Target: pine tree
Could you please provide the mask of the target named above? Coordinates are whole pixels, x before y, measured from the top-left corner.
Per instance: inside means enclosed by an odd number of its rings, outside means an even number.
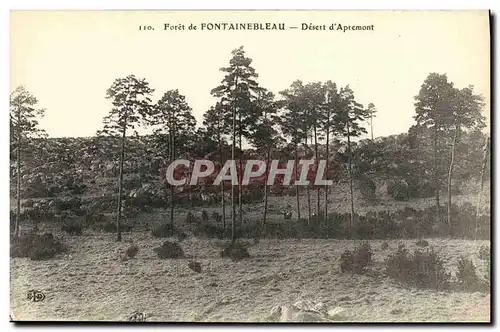
[[[449,82],[445,74],[441,75],[436,73],[430,73],[422,85],[418,95],[415,98],[415,106],[416,112],[415,119],[417,124],[432,130],[433,172],[434,177],[433,181],[436,205],[436,222],[441,222],[440,201],[440,194],[442,179],[441,159],[438,151],[444,135],[444,131],[449,125],[449,117],[446,115],[451,113],[453,90],[453,83]]]
[[[345,87],[340,89],[339,93],[340,97],[339,109],[334,116],[334,126],[336,127],[336,131],[342,136],[347,138],[347,143],[348,167],[351,211],[350,222],[351,231],[355,221],[354,196],[353,189],[352,152],[351,141],[351,137],[359,136],[364,133],[366,133],[366,129],[360,125],[369,116],[366,111],[361,105],[355,101],[354,94],[348,85]]]
[[[192,110],[186,101],[184,96],[180,94],[178,90],[170,90],[165,93],[155,106],[152,111],[149,118],[149,123],[153,128],[153,134],[157,141],[166,143],[166,149],[169,153],[170,162],[173,162],[181,152],[189,149],[191,145],[191,141],[194,135],[194,129],[196,125],[196,120],[192,114]],[[170,222],[173,227],[174,224],[174,201],[175,187],[170,184]],[[185,185],[189,186],[189,182]]]
[[[118,191],[117,226],[117,242],[121,241],[121,233],[120,224],[122,216],[123,168],[124,163],[127,129],[135,130],[136,127],[145,122],[152,109],[150,96],[154,91],[144,79],[135,77],[133,74],[123,78],[116,79],[106,93],[106,98],[112,100],[113,107],[109,114],[103,119],[103,128],[98,134],[114,136],[121,136],[120,162],[118,186],[119,192]]]
[[[16,215],[14,232],[15,238],[19,236],[20,209],[21,191],[21,175],[22,151],[25,145],[33,138],[45,135],[45,131],[39,127],[39,119],[43,117],[45,109],[41,108],[37,108],[38,100],[23,86],[19,86],[10,94],[9,101],[10,125],[11,134],[10,141],[11,152],[15,150],[16,154]]]
[[[260,116],[258,109],[254,106],[254,102],[262,89],[255,80],[258,76],[251,64],[253,60],[247,57],[242,46],[232,51],[232,56],[228,67],[219,69],[226,74],[220,85],[212,90],[211,93],[214,97],[220,98],[220,102],[227,111],[224,118],[226,125],[232,128],[232,160],[235,160],[236,139],[238,136],[238,141],[240,153],[239,161],[241,169],[242,155],[242,139],[251,137],[250,130],[257,121]],[[236,241],[235,232],[235,218],[236,214],[234,200],[234,186],[231,187],[232,215],[232,241]],[[239,222],[242,226],[242,202],[241,173],[238,179],[239,211]]]

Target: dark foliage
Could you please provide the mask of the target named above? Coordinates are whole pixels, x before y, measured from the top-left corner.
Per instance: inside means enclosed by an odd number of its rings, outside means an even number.
[[[366,272],[366,268],[372,261],[372,256],[373,254],[369,242],[364,242],[360,246],[351,251],[347,249],[342,253],[340,258],[341,264],[341,269],[342,273],[351,273],[362,274]]]
[[[480,259],[489,261],[491,256],[490,247],[484,245],[480,247],[479,252],[479,257]]]
[[[33,260],[46,260],[52,258],[57,254],[67,251],[67,248],[56,238],[50,233],[39,234],[33,233],[26,233],[28,234],[23,234],[18,237],[13,236],[11,239],[10,253],[11,257],[28,257]]]
[[[202,223],[203,222],[209,222],[210,220],[208,213],[204,210],[203,209],[201,216]]]
[[[183,257],[184,253],[181,246],[177,243],[175,242],[174,242],[167,241],[163,242],[162,247],[154,248],[153,251],[157,253],[158,257],[162,259],[179,258]]]
[[[239,260],[247,258],[251,257],[250,256],[250,255],[247,248],[241,244],[237,242],[233,242],[235,243],[232,243],[226,248],[221,252],[220,256],[223,258],[229,258],[233,260]]]
[[[192,270],[197,273],[201,273],[202,271],[201,265],[200,263],[195,261],[192,261],[188,263],[188,267]]]
[[[70,235],[78,235],[76,236],[82,235],[83,231],[83,228],[81,222],[74,220],[69,220],[65,222],[64,222],[61,228],[61,230],[69,234]]]
[[[446,289],[449,285],[449,281],[450,275],[446,272],[443,261],[433,249],[424,251],[416,250],[411,255],[408,250],[400,247],[396,252],[390,255],[385,261],[386,268],[385,271],[388,277],[392,278],[398,282],[412,287],[438,289]]]
[[[425,247],[429,246],[428,240],[427,242],[425,239],[420,239],[414,244],[418,247]]]
[[[207,224],[198,224],[192,233],[196,236],[200,236],[210,238],[215,238],[222,239],[224,236],[225,230],[224,232],[223,228],[215,225]]]
[[[400,201],[408,201],[410,197],[410,190],[407,182],[403,180],[396,180],[388,184],[387,188],[387,192],[389,196],[393,197],[395,200]]]
[[[177,237],[179,241],[185,240],[184,239],[188,236],[185,232],[178,228],[173,226],[170,224],[162,224],[153,228],[151,231],[152,236],[156,238],[160,238]]]
[[[365,200],[372,200],[375,198],[376,186],[375,182],[370,178],[366,176],[362,176],[358,182],[359,190]]]
[[[477,289],[480,280],[476,272],[476,268],[472,261],[473,260],[466,259],[465,257],[461,256],[458,262],[456,277],[458,281],[459,285],[460,285],[466,290],[470,290]]]
[[[126,251],[127,256],[130,258],[134,258],[137,254],[139,250],[139,248],[135,245],[131,245],[133,246],[128,247]]]
[[[214,211],[212,214],[212,220],[216,223],[221,223],[222,221],[222,215]]]

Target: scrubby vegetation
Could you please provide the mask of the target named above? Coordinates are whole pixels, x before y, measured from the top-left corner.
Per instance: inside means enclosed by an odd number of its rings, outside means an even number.
[[[228,245],[222,252],[221,250],[220,256],[223,258],[229,258],[233,260],[239,260],[247,258],[251,257],[250,256],[248,249],[243,245],[237,242],[235,242]]]
[[[156,252],[159,258],[163,259],[180,258],[184,256],[184,252],[182,248],[177,242],[165,241],[164,241],[162,245],[159,247],[153,249],[154,252]]]
[[[352,250],[346,249],[342,254],[340,258],[341,263],[340,266],[342,273],[350,273],[363,274],[368,266],[372,261],[372,257],[373,253],[370,245],[368,242],[364,242],[359,246]]]
[[[45,233],[41,234],[31,233],[21,234],[19,237],[11,237],[10,244],[10,257],[28,257],[33,260],[45,260],[50,259],[63,252],[67,251],[67,247],[63,245],[61,241],[54,237],[52,233]]]
[[[402,284],[413,287],[437,289],[446,289],[449,287],[450,275],[446,270],[444,266],[444,262],[433,249],[422,251],[418,249],[411,253],[406,249],[402,248],[398,248],[396,252],[388,256],[385,262],[385,272],[387,276]]]

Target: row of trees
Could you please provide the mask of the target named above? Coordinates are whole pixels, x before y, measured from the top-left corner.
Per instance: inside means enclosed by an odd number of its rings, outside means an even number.
[[[243,141],[253,146],[259,157],[268,162],[271,158],[287,159],[291,155],[297,160],[302,157],[331,160],[330,144],[334,141],[345,141],[347,159],[345,165],[349,179],[351,214],[350,226],[354,225],[353,165],[352,138],[368,133],[364,126],[369,124],[373,142],[373,119],[377,111],[371,102],[366,109],[356,101],[354,93],[349,86],[339,87],[332,81],[308,83],[295,81],[277,97],[257,83],[258,74],[241,46],[234,50],[228,66],[220,69],[224,74],[223,81],[210,92],[218,100],[203,116],[203,124],[197,129],[192,110],[178,90],[166,91],[157,103],[151,101],[153,91],[146,80],[132,75],[115,80],[105,94],[113,106],[110,112],[103,120],[103,128],[96,134],[120,138],[119,186],[117,216],[117,240],[121,241],[120,222],[122,217],[123,175],[127,137],[140,126],[151,128],[150,144],[155,151],[161,151],[160,158],[170,162],[180,157],[190,159],[207,156],[222,163],[228,159],[243,161]],[[433,185],[436,196],[437,216],[439,221],[439,194],[443,186],[443,161],[449,154],[448,181],[448,206],[451,207],[451,181],[456,161],[456,144],[465,132],[484,127],[484,119],[481,115],[483,104],[481,97],[473,93],[472,86],[459,90],[443,75],[431,73],[425,81],[416,97],[416,125],[410,129],[409,134],[418,132],[430,142],[432,160],[431,167],[434,177]],[[37,116],[43,114],[43,110],[36,108],[37,100],[22,87],[14,91],[11,96],[11,151],[17,151],[17,211],[19,216],[21,147],[22,142],[43,132],[38,127]],[[237,189],[231,185],[231,224],[234,241],[236,215],[242,224],[242,190],[240,181]],[[315,216],[316,220],[328,214],[328,189],[324,188],[324,210],[321,211],[321,187],[316,187],[317,202]],[[221,205],[224,225],[226,216],[226,204],[223,184],[221,184]],[[266,223],[268,188],[264,185],[264,208],[262,222]],[[314,219],[310,202],[310,186],[306,190],[308,201],[308,220]],[[301,215],[299,196],[300,187],[296,185],[297,203],[296,209],[299,219]],[[170,222],[174,221],[174,206],[170,203]],[[175,191],[170,187],[171,203]],[[18,222],[16,222],[16,236],[18,233]]]
[[[225,75],[220,85],[212,90],[211,94],[218,99],[217,103],[204,114],[203,126],[195,132],[195,121],[190,108],[177,90],[166,92],[154,106],[151,102],[151,95],[153,91],[145,80],[131,75],[123,79],[117,79],[107,93],[107,98],[111,99],[114,107],[108,116],[104,118],[104,129],[98,134],[121,135],[122,141],[122,154],[120,158],[120,189],[122,180],[123,156],[127,129],[132,129],[141,124],[153,127],[154,138],[170,153],[166,158],[173,161],[180,153],[200,155],[211,154],[222,162],[229,157],[225,152],[230,145],[230,159],[242,163],[243,153],[242,145],[245,140],[254,146],[260,155],[268,161],[276,148],[294,149],[296,160],[300,154],[313,156],[316,161],[320,159],[318,147],[320,142],[326,142],[326,155],[321,156],[329,160],[328,144],[333,137],[343,137],[347,139],[347,147],[349,156],[351,137],[366,133],[366,129],[361,124],[374,114],[374,106],[365,109],[355,101],[354,93],[348,86],[339,88],[331,81],[304,84],[300,81],[293,82],[289,88],[281,92],[282,99],[276,99],[274,95],[258,84],[256,70],[251,66],[252,60],[246,57],[243,46],[233,51],[229,66],[220,69]],[[233,238],[235,233],[236,215],[242,225],[242,188],[239,180],[238,189],[238,200],[236,205],[235,188],[231,186],[231,221]],[[351,157],[349,157],[348,168],[350,176],[352,218],[354,218],[354,205],[352,184]],[[267,186],[265,186],[263,224],[267,217]],[[320,217],[320,188],[317,187],[317,197],[316,218]],[[121,198],[118,202],[118,225],[121,217]],[[301,218],[299,195],[297,195],[297,214]],[[327,201],[328,191],[325,189],[325,216],[328,210]],[[225,220],[225,200],[222,194],[223,217]],[[308,212],[308,221],[312,218],[311,207],[309,203]],[[310,202],[309,187],[306,187],[308,202]],[[173,222],[173,204],[171,210],[171,222]],[[175,191],[171,187],[171,196]],[[296,186],[297,194],[300,186]]]
[[[457,141],[464,132],[473,129],[482,129],[485,125],[484,118],[481,113],[484,106],[482,96],[474,94],[472,85],[462,89],[455,88],[453,83],[448,81],[446,74],[431,73],[424,82],[415,100],[416,115],[415,120],[419,126],[430,130],[432,143],[433,167],[437,220],[440,220],[440,192],[443,185],[442,180],[443,176],[442,169],[438,166],[443,164],[441,159],[449,156],[449,167],[447,173],[448,210],[447,214],[448,226],[451,231],[452,178],[456,161],[455,157]]]

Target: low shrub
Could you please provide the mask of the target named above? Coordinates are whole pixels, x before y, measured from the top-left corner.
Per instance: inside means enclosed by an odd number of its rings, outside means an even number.
[[[489,284],[491,277],[491,262],[489,258],[486,263],[486,270],[484,276],[483,276],[487,283],[488,282]]]
[[[410,192],[409,187],[407,182],[403,180],[396,180],[388,184],[387,189],[387,194],[393,198],[398,201],[408,201],[410,197]]]
[[[372,261],[372,251],[370,246],[368,242],[364,242],[363,244],[351,251],[347,249],[342,253],[340,258],[341,262],[341,269],[342,273],[351,273],[362,274],[366,272],[366,268]]]
[[[175,232],[175,229],[173,225],[169,223],[165,223],[165,224],[158,225],[151,229],[151,233],[153,237],[158,238],[165,238],[174,236]]]
[[[456,277],[460,286],[465,290],[469,290],[476,289],[479,284],[479,278],[476,272],[476,268],[472,261],[473,260],[466,259],[465,257],[461,256],[458,262]]]
[[[205,222],[209,222],[210,220],[208,213],[204,210],[203,209],[201,216],[202,221]]]
[[[127,248],[126,253],[129,258],[134,258],[137,254],[139,250],[139,248],[135,245],[131,245],[131,246]]]
[[[11,257],[28,257],[33,260],[46,260],[52,258],[58,254],[66,251],[67,249],[61,242],[50,233],[39,234],[33,233],[29,233],[14,237],[16,236],[11,237],[10,252]]]
[[[390,255],[385,261],[385,271],[387,276],[403,284],[410,286],[421,288],[443,289],[448,287],[450,275],[445,270],[443,261],[433,249],[424,251],[416,250],[411,255],[408,250],[400,247],[396,252]]]
[[[184,223],[186,224],[197,223],[200,221],[194,216],[192,212],[189,211],[186,215]]]
[[[363,198],[367,200],[373,200],[376,196],[375,194],[376,190],[376,184],[371,178],[364,176],[362,177],[361,177],[358,183],[358,187],[360,192],[361,193]]]
[[[247,248],[237,242],[233,242],[235,243],[232,243],[226,248],[221,252],[220,256],[223,258],[229,258],[233,260],[239,260],[250,257],[250,255]]]
[[[429,246],[428,240],[427,242],[425,239],[420,239],[414,244],[418,247],[425,247]]]
[[[222,215],[217,212],[214,211],[212,214],[212,220],[217,223],[221,223],[222,221]]]
[[[110,233],[114,233],[117,232],[117,227],[115,222],[114,222],[106,221],[108,222],[103,222],[97,223],[91,226],[93,229],[102,231]],[[122,223],[120,223],[120,231],[123,232],[129,232],[133,230],[133,226]]]
[[[83,231],[83,227],[82,227],[81,223],[75,220],[69,220],[64,222],[61,228],[61,230],[69,234],[69,235],[78,236],[82,235]]]
[[[194,229],[193,234],[196,236],[201,236],[209,238],[215,238],[222,239],[224,236],[224,229],[221,227],[209,224],[200,224]]]
[[[479,252],[479,257],[482,261],[483,260],[489,261],[491,256],[490,249],[490,247],[484,245],[480,247]]]
[[[387,242],[383,242],[381,245],[381,250],[385,250],[389,248],[389,244]]]
[[[177,243],[175,242],[165,241],[161,246],[152,250],[157,253],[158,257],[162,259],[179,258],[184,256],[184,253],[181,246]]]

